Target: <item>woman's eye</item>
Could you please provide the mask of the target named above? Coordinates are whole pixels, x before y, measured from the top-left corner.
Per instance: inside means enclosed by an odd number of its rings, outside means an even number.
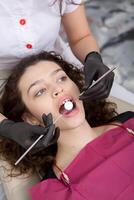
[[[65,81],[67,78],[67,76],[63,75],[65,76],[60,77],[58,81],[61,82],[61,81]]]
[[[46,89],[44,88],[40,90],[35,94],[36,97],[40,96],[46,92]]]

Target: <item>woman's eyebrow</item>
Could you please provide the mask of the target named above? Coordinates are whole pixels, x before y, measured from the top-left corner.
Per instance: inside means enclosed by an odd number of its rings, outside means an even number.
[[[38,79],[40,80],[37,80],[31,84],[30,85],[27,91],[27,95],[28,94],[31,88],[36,85],[44,81],[43,79]],[[50,73],[50,76],[52,76],[59,72],[59,71],[63,71],[63,69],[59,68],[55,70]]]
[[[55,70],[49,75],[53,75],[52,76],[59,72],[59,71],[63,71],[63,69],[59,68]]]
[[[38,80],[34,82],[31,84],[30,85],[27,91],[27,95],[28,94],[31,88],[36,85],[44,81],[42,80],[44,79],[39,79],[41,80]]]

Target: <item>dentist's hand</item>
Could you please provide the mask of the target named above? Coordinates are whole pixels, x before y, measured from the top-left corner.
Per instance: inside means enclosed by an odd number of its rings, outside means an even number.
[[[94,81],[101,77],[104,73],[106,73],[109,69],[103,62],[100,54],[96,52],[90,52],[86,57],[84,65],[85,84],[85,89],[92,84],[92,83],[94,79]],[[100,81],[94,86],[91,88],[90,88],[83,93],[84,94],[80,96],[80,100],[84,100],[88,99],[89,100],[93,100],[107,98],[109,94],[113,83],[114,78],[114,74],[115,73],[111,72],[109,74]]]
[[[6,119],[3,120],[0,124],[0,136],[1,136],[5,137],[14,141],[24,148],[26,149],[30,147],[40,135],[44,135],[40,141],[35,145],[31,151],[33,153],[35,153],[43,149],[56,142],[59,136],[59,128],[55,128],[55,125],[53,124],[52,115],[50,114],[47,115],[47,117],[44,113],[42,117],[44,124],[47,126],[45,127],[44,127],[36,125],[30,125],[29,123],[23,122],[16,122],[16,123],[10,120]]]

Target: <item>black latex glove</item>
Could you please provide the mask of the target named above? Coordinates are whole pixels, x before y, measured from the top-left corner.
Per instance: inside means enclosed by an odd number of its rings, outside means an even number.
[[[90,52],[86,57],[84,65],[85,84],[85,89],[92,84],[93,80],[95,81],[96,80],[101,77],[104,73],[106,73],[109,69],[103,62],[100,54],[96,52]],[[107,98],[109,94],[113,83],[114,78],[114,74],[115,73],[111,72],[110,73],[95,85],[91,88],[90,88],[84,92],[84,94],[80,96],[80,100],[84,100],[88,99],[89,100],[93,100]]]
[[[33,148],[31,151],[34,153],[38,152],[39,151],[56,142],[59,136],[59,129],[54,127],[56,126],[53,123],[52,116],[53,115],[49,114],[46,116],[44,113],[42,117],[44,123],[46,127],[35,125],[30,125],[29,123],[23,122],[16,122],[16,123],[10,120],[6,119],[3,120],[0,124],[0,136],[3,136],[12,140],[16,142],[21,146],[26,149],[30,147],[35,140],[41,135],[43,134],[44,136]]]

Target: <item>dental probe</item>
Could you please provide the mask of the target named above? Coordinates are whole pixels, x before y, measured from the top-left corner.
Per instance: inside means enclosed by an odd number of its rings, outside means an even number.
[[[87,89],[91,88],[95,85],[100,81],[111,72],[117,68],[117,66],[115,66],[110,69],[105,73],[98,79],[95,81],[90,85],[82,92],[80,93],[79,97],[84,94],[87,90]]]
[[[79,98],[83,93],[84,95],[84,91],[85,93],[88,88],[91,88],[95,85],[100,81],[107,75],[115,69],[118,67],[114,67],[110,69],[100,77],[100,78],[93,82],[93,84],[92,84],[86,88],[83,92],[80,93]],[[67,101],[66,103],[65,101],[64,108],[69,111],[70,109],[71,111],[73,107],[73,103],[71,101]]]
[[[83,92],[80,93],[79,98],[83,93],[84,95],[84,91],[85,93],[88,88],[91,88],[95,85],[100,81],[107,75],[115,69],[118,67],[114,67],[110,69],[98,79],[97,80],[92,83],[94,84],[92,84],[86,88]],[[72,110],[73,106],[73,103],[71,101],[67,101],[66,103],[65,101],[64,107],[67,111]]]
[[[22,153],[22,155],[15,163],[16,166],[26,155],[37,143],[44,135],[43,134],[39,136],[35,141],[24,153],[23,155]],[[54,124],[63,116],[61,115],[60,114],[58,118],[57,116],[57,118],[54,122]],[[54,136],[54,131],[53,134]]]

